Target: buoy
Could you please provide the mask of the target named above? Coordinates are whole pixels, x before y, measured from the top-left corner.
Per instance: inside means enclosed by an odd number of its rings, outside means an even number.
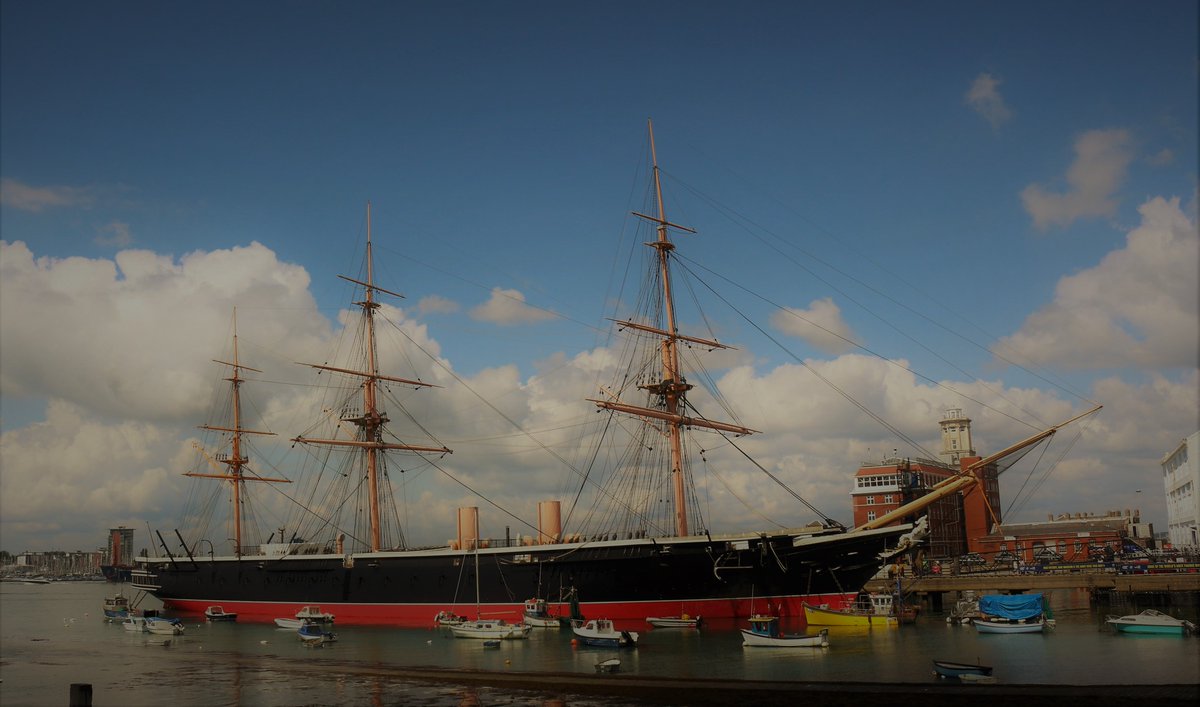
[[[265,640],[261,640],[260,643],[262,645],[267,645],[269,641]]]
[[[578,644],[578,639],[576,639],[572,638],[570,643],[571,643],[572,646],[577,646]]]

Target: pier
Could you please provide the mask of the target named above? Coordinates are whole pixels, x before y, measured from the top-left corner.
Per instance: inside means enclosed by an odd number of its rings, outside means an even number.
[[[983,572],[953,575],[934,574],[902,578],[901,587],[906,594],[915,596],[935,610],[941,610],[945,593],[955,593],[956,597],[964,591],[972,591],[978,594],[999,593],[1047,592],[1055,590],[1088,590],[1093,600],[1114,597],[1154,596],[1172,603],[1176,601],[1186,603],[1196,602],[1200,595],[1200,573],[1186,572],[1151,574],[1121,574],[1109,572],[1053,573],[1035,573],[1031,574]],[[896,579],[879,579],[868,582],[866,592],[890,593],[896,590]]]

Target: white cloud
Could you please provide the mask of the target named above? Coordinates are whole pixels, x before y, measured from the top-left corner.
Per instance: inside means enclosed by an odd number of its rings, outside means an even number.
[[[1012,114],[999,91],[1000,80],[994,77],[989,73],[982,73],[975,79],[965,95],[964,100],[975,111],[989,121],[993,128],[997,128],[1003,123],[1010,119]]]
[[[0,179],[0,205],[26,211],[39,212],[49,208],[64,207],[78,207],[87,208],[95,204],[96,198],[93,190],[86,188],[60,186],[34,187],[10,178]]]
[[[95,239],[96,244],[103,246],[113,246],[125,248],[131,245],[134,241],[129,224],[121,221],[114,221],[98,229],[99,233]]]
[[[436,295],[430,295],[421,298],[418,303],[418,311],[423,314],[448,314],[457,312],[460,308],[458,303],[447,298]]]
[[[1059,280],[1052,302],[1029,316],[1018,331],[998,342],[995,350],[1006,358],[1026,364],[1058,366],[1069,369],[1093,369],[1131,366],[1147,368],[1197,365],[1200,345],[1197,264],[1200,260],[1200,238],[1197,234],[1197,224],[1181,211],[1179,199],[1154,198],[1139,207],[1143,222],[1128,234],[1125,247],[1108,254],[1097,266]]]
[[[134,420],[195,419],[202,414],[210,397],[211,359],[229,344],[231,312],[238,306],[245,341],[287,342],[292,349],[310,350],[329,333],[308,290],[309,278],[303,268],[279,262],[271,251],[258,243],[234,249],[190,254],[178,260],[141,250],[122,250],[112,259],[36,258],[23,242],[0,242],[0,394],[18,397],[34,395],[71,402],[90,410]]]
[[[855,349],[854,343],[862,343],[841,316],[840,309],[831,297],[812,301],[807,309],[787,308],[772,314],[770,321],[773,327],[789,335],[800,337],[811,345],[828,354],[839,354]]]
[[[472,309],[470,313],[472,318],[505,326],[531,323],[556,318],[552,312],[530,306],[525,303],[525,296],[519,291],[511,289],[505,289],[497,287],[492,289],[491,296],[488,301]]]
[[[1066,177],[1067,191],[1059,193],[1052,192],[1037,184],[1028,185],[1021,193],[1022,204],[1033,219],[1036,227],[1043,230],[1053,225],[1065,227],[1081,218],[1110,216],[1116,212],[1117,200],[1113,197],[1125,178],[1127,169],[1133,158],[1129,134],[1124,130],[1093,130],[1082,135],[1075,143],[1075,160],[1068,169]]]

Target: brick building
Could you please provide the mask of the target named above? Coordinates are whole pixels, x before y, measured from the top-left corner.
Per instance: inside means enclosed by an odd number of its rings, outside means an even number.
[[[942,441],[941,460],[892,456],[877,462],[864,462],[856,473],[851,493],[854,525],[858,527],[927,494],[934,485],[955,475],[979,459],[971,440],[971,420],[959,409],[947,410],[940,422]],[[932,557],[956,557],[970,550],[969,539],[987,534],[995,518],[1000,516],[998,473],[993,465],[976,473],[983,483],[939,499],[913,517],[896,522],[912,521],[921,515],[928,515],[930,533],[925,552]]]

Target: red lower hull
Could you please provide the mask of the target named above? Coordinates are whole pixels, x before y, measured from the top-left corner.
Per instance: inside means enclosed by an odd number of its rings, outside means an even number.
[[[726,599],[704,599],[666,602],[584,603],[579,607],[584,616],[609,618],[617,622],[644,625],[646,617],[688,615],[714,619],[730,619],[745,618],[754,613],[769,613],[787,619],[804,620],[803,604],[826,605],[835,609],[847,608],[853,601],[855,593]],[[476,615],[476,605],[462,603],[450,605],[418,604],[382,604],[326,603],[320,605],[321,610],[335,615],[338,625],[389,625],[419,627],[431,626],[435,615],[442,609],[470,617]],[[225,612],[237,613],[240,621],[269,622],[276,618],[291,618],[304,606],[296,603],[220,601]],[[508,604],[486,604],[478,607],[478,614],[492,618],[501,618],[516,622],[520,621],[523,613],[523,603]],[[166,599],[163,608],[179,612],[201,614],[215,603],[211,600]],[[547,603],[552,615],[568,616],[571,608],[565,603]]]

